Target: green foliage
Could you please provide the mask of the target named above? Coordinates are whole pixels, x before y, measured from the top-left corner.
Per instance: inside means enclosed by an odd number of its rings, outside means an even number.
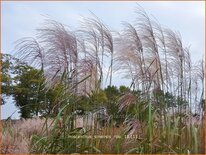
[[[113,86],[109,86],[104,90],[108,99],[106,106],[108,110],[109,115],[117,116],[118,110],[117,101],[120,95],[119,90],[118,91],[117,87]]]
[[[57,112],[59,107],[55,104],[60,100],[58,99],[62,91],[63,86],[59,85],[56,86],[52,89],[46,90],[45,87],[45,79],[42,71],[34,68],[20,61],[12,56],[8,54],[3,54],[2,69],[2,93],[8,96],[13,96],[16,106],[20,108],[21,117],[24,118],[30,118],[36,115],[40,114],[45,115]]]
[[[129,87],[124,86],[120,86],[119,89],[119,91],[122,95],[122,93],[129,92],[130,91]]]
[[[8,54],[2,54],[2,64],[1,68],[2,82],[1,80],[2,84],[1,88],[2,90],[2,94],[7,95],[5,96],[10,96],[12,92],[12,80],[13,82],[12,74],[16,73],[15,72],[15,66],[18,62],[18,59],[17,59],[12,56]],[[4,101],[4,98],[3,99]]]
[[[108,100],[107,96],[105,92],[105,91],[100,89],[99,91],[92,91],[92,93],[89,98],[90,98],[90,103],[96,106],[101,106],[105,105]]]
[[[183,106],[187,104],[188,102],[184,99],[178,96],[179,97],[176,97],[172,94],[168,92],[164,93],[162,90],[158,89],[157,89],[153,91],[154,101],[156,106],[162,108],[166,108],[179,106]]]
[[[202,99],[200,104],[201,104],[202,109],[205,110],[205,99]]]
[[[175,106],[175,102],[176,102],[175,98],[171,93],[167,92],[166,92],[164,96],[165,103],[167,103],[167,107],[171,107]]]
[[[18,66],[18,72],[21,73],[14,77],[15,86],[14,84],[13,88],[13,92],[12,93],[16,102],[16,104],[19,108],[20,106],[21,117],[26,118],[32,117],[34,115],[38,115],[39,110],[40,108],[40,104],[43,104],[44,102],[45,91],[44,90],[44,85],[45,79],[44,79],[42,74],[40,71],[29,66]]]
[[[188,102],[184,99],[178,96],[176,100],[176,104],[180,106],[183,106],[188,104]]]

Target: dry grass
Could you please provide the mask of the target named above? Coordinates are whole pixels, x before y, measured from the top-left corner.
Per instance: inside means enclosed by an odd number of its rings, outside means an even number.
[[[125,127],[126,126],[122,125],[118,127],[103,127],[95,132],[96,138],[86,140],[88,144],[93,142],[94,146],[105,153],[109,153],[126,152],[134,153],[135,149],[141,148],[148,149],[152,146],[152,152],[156,152],[167,151],[168,148],[163,149],[161,146],[164,144],[166,148],[169,147],[170,142],[172,147],[176,143],[171,140],[176,141],[177,136],[175,136],[175,131],[171,130],[169,136],[171,135],[173,138],[169,138],[169,141],[166,140],[163,142],[161,137],[164,137],[166,133],[162,133],[157,125],[153,131],[155,136],[151,143],[144,141],[147,139],[148,133],[149,128],[144,128],[141,134],[130,135],[121,137],[122,133],[125,131]],[[31,144],[32,136],[35,135],[43,136],[47,134],[51,136],[51,127],[48,128],[48,134],[42,130],[46,119],[34,118],[32,119],[23,120],[18,120],[13,122],[9,121],[3,123],[3,128],[2,145],[0,151],[1,154],[11,154],[26,153],[24,154],[30,153]],[[199,141],[198,144],[198,149],[200,153],[204,152],[204,126],[197,126],[197,136]],[[194,146],[192,143],[194,143],[193,138],[188,135],[190,135],[186,127],[185,127],[182,132],[181,136],[184,141],[182,141],[182,145],[186,148],[187,145],[191,146],[192,151]],[[50,125],[53,120],[49,119],[47,124]],[[137,150],[135,151],[140,152],[141,150]],[[143,151],[149,152],[146,150],[142,150]],[[78,143],[81,144],[80,140]],[[104,138],[109,137],[111,138]]]
[[[2,142],[1,148],[0,151],[1,154],[12,154],[25,153],[29,153],[30,143],[32,135],[43,135],[47,133],[43,130],[42,130],[45,123],[45,119],[35,118],[33,119],[25,119],[12,121],[10,120],[3,122]],[[48,127],[51,123],[51,119],[49,119],[47,123]],[[47,131],[49,132],[51,128],[50,126]]]
[[[0,151],[1,154],[12,154],[25,153],[29,153],[29,140],[28,138],[23,136],[24,135],[21,135],[17,132],[10,134],[12,133],[7,132],[3,134],[2,139],[2,143]]]

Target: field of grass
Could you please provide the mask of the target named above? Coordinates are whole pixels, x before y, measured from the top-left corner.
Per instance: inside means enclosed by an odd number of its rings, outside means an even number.
[[[79,23],[81,26],[72,31],[68,26],[48,18],[36,31],[37,35],[21,39],[15,42],[15,55],[4,54],[2,58],[2,93],[13,98],[15,105],[19,108],[20,120],[13,121],[11,120],[3,121],[2,142],[0,152],[9,154],[20,153],[48,154],[95,153],[103,154],[108,153],[117,154],[121,153],[128,154],[136,153],[141,154],[199,154],[205,152],[205,128],[204,124],[205,110],[205,90],[204,86],[205,78],[205,63],[203,59],[195,61],[191,58],[190,47],[184,46],[180,33],[163,26],[152,16],[148,15],[142,7],[138,5],[135,12],[134,23],[124,22],[121,31],[113,30],[109,27],[95,15],[91,12],[91,17],[85,18]],[[115,76],[127,80],[132,84],[117,86],[114,85]]]
[[[183,125],[180,129],[178,126],[178,119],[173,123],[168,122],[167,126],[164,130],[156,124],[152,124],[152,132],[149,126],[144,126],[138,131],[132,134],[125,134],[125,126],[113,127],[109,126],[100,128],[93,132],[89,130],[85,133],[81,128],[70,130],[65,126],[61,128],[59,126],[55,126],[55,120],[42,118],[33,118],[33,119],[10,121],[3,122],[3,136],[1,148],[1,153],[11,154],[22,153],[92,153],[160,153],[174,154],[178,153],[185,154],[204,153],[205,140],[204,139],[204,125],[193,126],[195,125]]]

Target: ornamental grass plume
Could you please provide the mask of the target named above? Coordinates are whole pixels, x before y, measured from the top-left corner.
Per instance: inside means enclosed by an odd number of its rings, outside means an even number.
[[[128,135],[134,135],[135,133],[139,133],[141,129],[141,124],[139,120],[137,119],[129,119],[131,120],[126,120],[125,122],[126,126],[125,131]]]
[[[134,104],[136,100],[136,99],[135,95],[129,92],[125,93],[122,97],[120,97],[118,105],[119,107],[119,111],[117,112],[120,112],[124,110],[126,108],[132,104]]]

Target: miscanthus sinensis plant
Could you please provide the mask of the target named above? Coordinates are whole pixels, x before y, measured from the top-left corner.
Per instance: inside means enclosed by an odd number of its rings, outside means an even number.
[[[35,67],[40,69],[46,79],[44,86],[45,90],[53,89],[60,84],[62,88],[57,96],[52,128],[49,135],[33,135],[32,142],[31,153],[175,153],[204,153],[204,127],[203,122],[196,124],[192,123],[195,109],[199,117],[203,119],[204,111],[204,61],[201,60],[197,63],[192,62],[189,47],[184,47],[180,33],[164,27],[155,19],[150,17],[140,5],[136,9],[136,18],[134,23],[123,22],[122,31],[118,32],[110,28],[100,19],[92,13],[90,18],[84,18],[81,22],[81,26],[76,31],[72,30],[67,26],[56,21],[47,19],[41,27],[37,29],[37,33],[36,38],[23,38],[17,42],[16,50],[20,59],[31,64]],[[85,99],[83,105],[103,105],[107,107],[109,102],[111,108],[111,103],[117,107],[115,112],[119,116],[124,115],[124,117],[119,123],[118,128],[114,125],[112,117],[108,117],[106,125],[102,129],[96,128],[91,129],[96,131],[86,130],[82,127],[76,128],[75,123],[77,115],[75,112],[79,108],[79,99],[82,95]],[[112,86],[113,76],[116,73],[132,81],[130,88],[109,100],[102,90],[103,88],[103,81],[109,79],[109,85]],[[94,136],[100,134],[110,134],[111,138],[98,138]],[[105,78],[103,73],[106,69],[108,72]],[[99,99],[94,100],[94,96],[99,96]],[[118,137],[115,137],[116,133],[118,133]],[[130,136],[135,134],[135,138]]]

